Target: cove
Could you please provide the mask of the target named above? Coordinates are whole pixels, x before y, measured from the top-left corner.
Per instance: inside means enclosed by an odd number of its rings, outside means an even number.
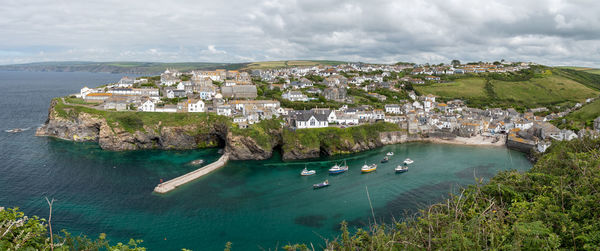
[[[474,183],[475,177],[487,179],[502,170],[516,169],[524,172],[532,166],[523,154],[500,147],[482,147],[419,143],[391,145],[357,154],[298,161],[282,162],[279,153],[267,161],[231,161],[224,167],[165,195],[151,193],[158,180],[172,178],[197,168],[186,163],[202,157],[208,164],[219,157],[218,149],[186,151],[147,151],[117,152],[103,151],[94,143],[75,143],[49,138],[36,138],[46,144],[45,162],[38,162],[34,159],[26,160],[32,169],[11,172],[17,180],[27,179],[32,185],[26,190],[13,186],[15,191],[8,191],[9,202],[19,201],[18,205],[43,217],[48,214],[42,196],[51,196],[58,199],[53,216],[56,228],[94,236],[104,231],[112,241],[126,241],[130,238],[144,239],[144,245],[151,250],[170,250],[176,247],[198,250],[220,250],[229,240],[237,250],[273,249],[288,243],[311,242],[317,247],[323,244],[322,238],[332,239],[338,235],[339,223],[345,219],[353,227],[364,227],[373,221],[366,193],[367,186],[377,221],[386,222],[415,213],[417,209],[442,200],[448,193],[455,192],[462,186]],[[350,167],[348,172],[334,176],[327,175],[327,168],[344,159]],[[416,161],[405,174],[395,174],[393,168],[407,157]],[[375,173],[360,174],[360,166],[366,162],[380,165]],[[317,175],[302,178],[298,173],[306,166],[317,171]],[[312,185],[326,179],[330,181],[331,187],[313,191]],[[378,163],[389,150],[395,152],[389,163]]]

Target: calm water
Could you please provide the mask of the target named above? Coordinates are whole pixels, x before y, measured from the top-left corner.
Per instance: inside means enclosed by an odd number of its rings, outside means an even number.
[[[46,120],[49,101],[53,97],[77,92],[82,85],[92,86],[119,80],[121,75],[93,73],[62,73],[0,72],[0,167],[0,206],[19,207],[27,213],[47,217],[45,196],[57,199],[53,216],[55,230],[63,228],[75,233],[85,233],[94,237],[105,231],[113,241],[126,241],[130,237],[144,239],[144,245],[152,250],[179,250],[184,247],[196,250],[222,250],[226,241],[231,241],[236,250],[274,249],[287,243],[312,242],[318,247],[323,244],[322,238],[335,238],[340,221],[346,220],[353,226],[365,226],[372,218],[365,187],[368,188],[377,221],[388,221],[393,217],[397,219],[414,212],[416,208],[438,201],[458,187],[473,184],[475,176],[487,178],[502,170],[512,169],[527,170],[531,165],[522,154],[502,148],[453,146],[416,143],[390,146],[354,155],[344,156],[350,168],[347,173],[328,177],[326,170],[336,159],[326,158],[308,161],[282,162],[278,156],[266,161],[233,161],[223,168],[167,195],[156,195],[151,192],[160,179],[169,179],[194,169],[187,162],[200,158],[213,162],[218,157],[217,150],[111,152],[103,151],[94,143],[74,143],[48,138],[34,137],[34,129]],[[360,166],[365,162],[378,162],[388,150],[397,153],[388,164],[380,164],[376,173],[360,174]],[[395,174],[392,169],[406,157],[416,160],[407,173]],[[299,173],[305,164],[318,171],[315,176],[300,177]],[[328,178],[332,186],[314,191],[311,186]],[[3,131],[15,127],[32,129],[16,135]]]

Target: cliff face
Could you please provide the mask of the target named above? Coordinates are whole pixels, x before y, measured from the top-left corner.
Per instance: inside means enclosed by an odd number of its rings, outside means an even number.
[[[225,151],[229,153],[232,160],[262,160],[272,157],[274,149],[281,148],[282,158],[286,160],[302,159],[341,154],[352,153],[373,149],[385,145],[417,140],[389,125],[370,125],[343,129],[337,128],[305,129],[296,131],[285,129],[276,121],[266,121],[247,129],[231,128],[228,123],[202,120],[183,123],[172,123],[168,125],[161,120],[150,120],[159,122],[137,124],[136,130],[119,123],[134,122],[142,116],[156,116],[157,114],[143,114],[127,113],[123,114],[127,119],[115,119],[114,114],[100,113],[94,110],[80,110],[76,112],[71,112],[76,106],[66,105],[56,98],[51,104],[47,122],[36,131],[36,136],[50,136],[72,141],[90,141],[97,142],[102,149],[117,151],[152,149],[171,149],[175,150],[214,147],[224,147]]]
[[[56,109],[57,100],[53,100],[50,107],[49,112],[48,119],[44,125],[37,129],[36,136],[50,136],[73,141],[94,141],[98,143],[102,149],[117,151],[130,150],[155,149],[192,149],[200,147],[205,147],[218,146],[222,142],[221,138],[227,131],[223,132],[223,125],[216,123],[209,130],[204,133],[194,133],[198,129],[196,125],[176,126],[162,126],[160,122],[156,125],[144,125],[142,130],[138,130],[131,132],[124,129],[116,121],[111,127],[103,116],[81,112],[67,118],[59,115]]]

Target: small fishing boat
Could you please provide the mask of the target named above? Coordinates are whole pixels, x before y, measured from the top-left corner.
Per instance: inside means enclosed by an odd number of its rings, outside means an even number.
[[[388,156],[385,156],[384,159],[381,160],[381,163],[387,163],[389,160]]]
[[[305,167],[301,173],[301,176],[308,176],[316,174],[316,171],[314,170],[309,170]]]
[[[202,159],[198,159],[197,160],[193,160],[193,161],[189,163],[192,165],[200,165],[204,163],[204,160]]]
[[[317,189],[329,186],[329,184],[328,180],[325,180],[324,182],[316,184],[313,185],[313,189]]]
[[[411,164],[415,162],[409,158],[408,158],[404,160],[405,165],[406,164]]]
[[[345,172],[348,170],[348,166],[347,166],[345,161],[344,160],[344,165],[338,165],[337,163],[332,167],[328,170],[329,174],[337,174]]]
[[[401,173],[409,171],[408,170],[408,165],[406,164],[402,165],[398,165],[395,169],[396,174],[397,173]]]
[[[389,152],[385,155],[389,156],[393,156],[394,154],[394,152]]]
[[[368,165],[365,163],[361,168],[361,172],[363,173],[367,173],[375,171],[377,167],[377,165],[375,164]]]
[[[19,133],[24,131],[25,130],[20,128],[17,128],[13,129],[5,130],[5,132],[12,133]]]

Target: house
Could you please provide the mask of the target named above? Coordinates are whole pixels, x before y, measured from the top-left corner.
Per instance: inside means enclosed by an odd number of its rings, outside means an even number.
[[[174,113],[178,111],[178,106],[176,105],[165,105],[161,107],[155,107],[155,112],[165,112]]]
[[[336,121],[338,124],[345,125],[358,125],[359,123],[359,119],[357,115],[350,114],[346,114],[342,112],[338,112],[336,115]]]
[[[187,94],[185,90],[173,89],[169,89],[166,91],[167,97],[168,98],[172,99],[175,98],[186,97],[186,93]]]
[[[440,77],[428,75],[424,77],[426,79],[424,80],[433,81],[440,81],[441,79]]]
[[[89,94],[94,92],[93,89],[91,89],[86,86],[84,86],[80,91],[80,97],[83,98],[84,98]]]
[[[253,99],[257,97],[257,89],[255,85],[235,85],[233,86],[225,86],[221,87],[221,92],[223,96],[223,98],[244,99]]]
[[[155,106],[154,102],[153,102],[149,99],[146,100],[146,101],[142,103],[142,105],[137,109],[145,112],[154,112],[155,110]]]
[[[346,99],[347,95],[347,91],[345,88],[327,87],[323,92],[323,96],[328,100],[334,100],[332,101],[342,102]]]
[[[177,71],[172,71],[168,69],[166,71],[160,75],[161,85],[166,86],[170,86],[174,85],[178,82],[180,81],[179,76],[182,74]]]
[[[398,104],[386,104],[385,107],[385,111],[386,113],[397,114],[401,114],[402,112],[401,106]]]
[[[104,101],[103,109],[107,110],[111,110],[122,111],[128,110],[128,105],[129,105],[127,97],[119,96],[114,96]]]
[[[225,105],[219,105],[221,106],[217,106],[217,115],[228,116],[228,117],[232,115],[232,110],[231,106]]]
[[[187,101],[187,111],[190,112],[204,112],[205,110],[205,103],[200,99],[197,100],[191,99]]]
[[[301,92],[299,91],[289,91],[287,92],[282,94],[282,98],[285,99],[292,101],[300,101],[304,102],[308,101],[308,97]]]
[[[89,102],[95,102],[99,103],[111,97],[112,97],[113,94],[111,93],[89,93],[84,97],[84,101]]]
[[[310,111],[306,111],[295,111],[293,115],[291,115],[291,120],[293,121],[293,125],[298,129],[309,128],[319,128],[328,127],[328,118],[329,114],[321,113]]]
[[[130,78],[126,76],[124,76],[124,77],[120,79],[117,85],[119,87],[125,88],[132,87],[134,83],[134,79]]]

